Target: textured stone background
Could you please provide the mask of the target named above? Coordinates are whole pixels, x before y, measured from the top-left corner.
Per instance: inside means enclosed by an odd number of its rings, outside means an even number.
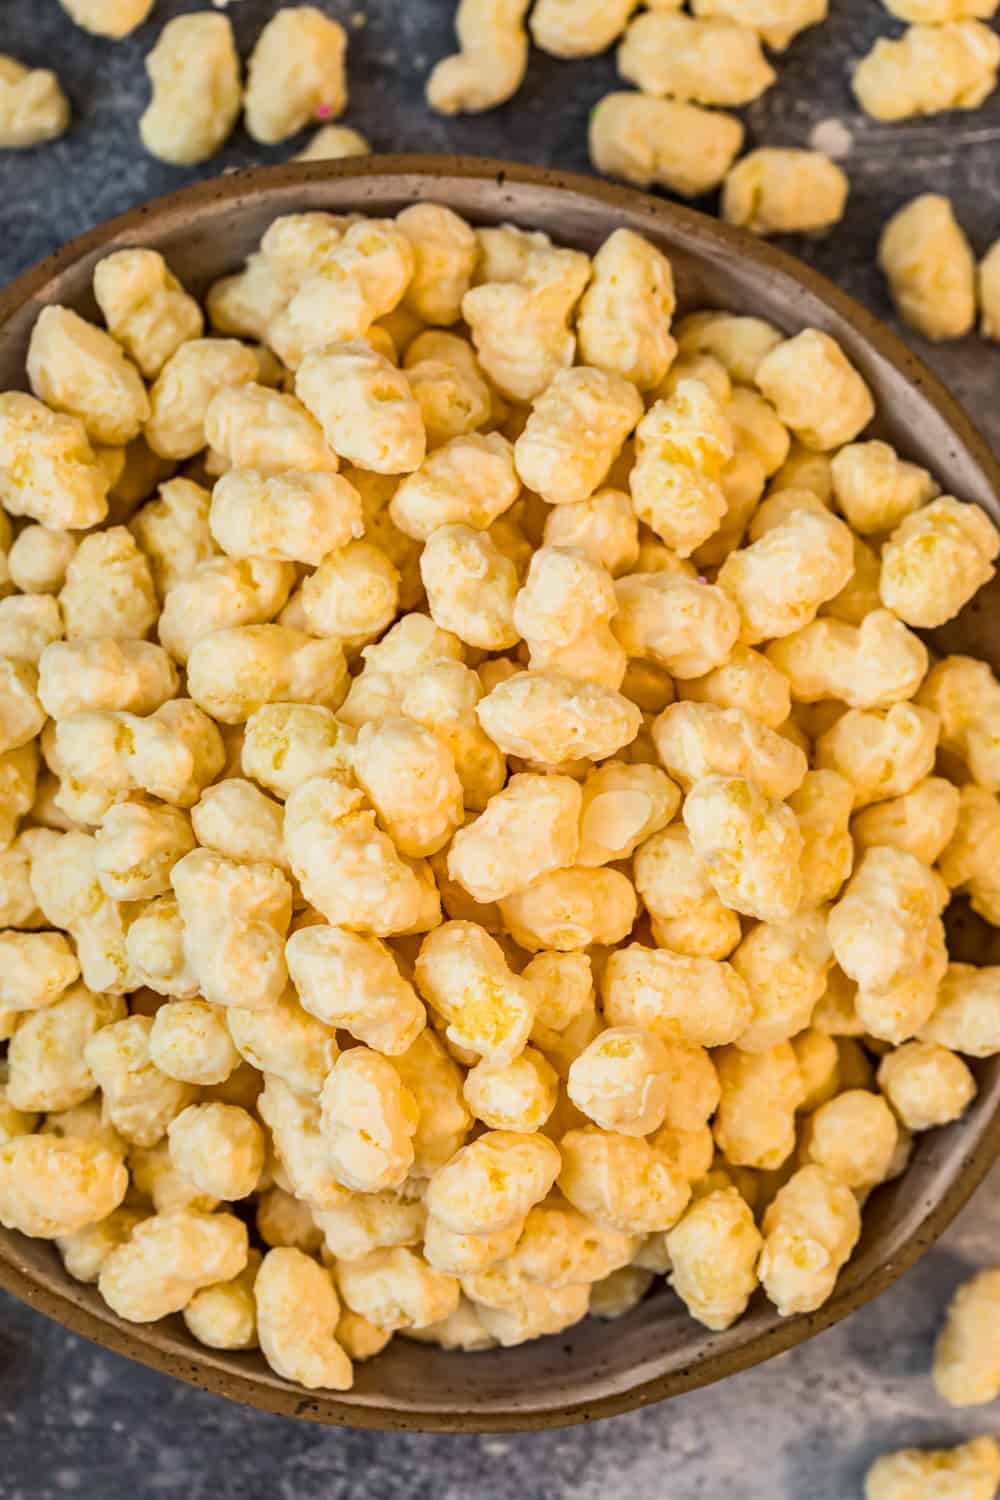
[[[1000,1172],[996,1172],[942,1243],[895,1289],[843,1325],[758,1370],[663,1406],[584,1430],[516,1437],[398,1437],[324,1430],[242,1410],[104,1353],[0,1297],[0,1500],[54,1500],[72,1494],[103,1500],[471,1500],[719,1500],[846,1500],[859,1494],[864,1467],[887,1446],[955,1440],[979,1430],[1000,1434],[1000,1408],[956,1414],[937,1402],[927,1373],[933,1337],[950,1292],[971,1268],[996,1261],[1000,1233]],[[806,145],[818,124],[834,119],[850,132],[852,195],[847,219],[825,243],[790,245],[883,315],[890,311],[872,258],[880,225],[899,203],[920,191],[947,191],[980,253],[1000,232],[1000,93],[979,112],[887,127],[865,121],[852,109],[848,67],[876,35],[898,29],[875,0],[832,0],[830,22],[801,36],[780,64],[779,83],[745,115],[753,143]],[[204,7],[204,0],[158,0],[153,18],[127,41],[110,45],[71,27],[55,0],[0,0],[0,50],[58,70],[75,108],[73,129],[56,145],[0,160],[0,282],[88,226],[191,178],[143,155],[135,128],[148,93],[141,62],[166,18]],[[484,117],[444,121],[423,108],[422,83],[431,62],[451,49],[452,0],[316,0],[351,28],[349,121],[365,132],[378,150],[469,151],[586,170],[586,123],[591,106],[616,82],[613,58],[564,65],[535,53],[525,85],[513,103]],[[971,338],[928,355],[996,445],[1000,443],[999,348]],[[202,174],[289,156],[301,143],[265,151],[238,133]],[[275,8],[275,0],[235,0],[229,11],[244,53]]]

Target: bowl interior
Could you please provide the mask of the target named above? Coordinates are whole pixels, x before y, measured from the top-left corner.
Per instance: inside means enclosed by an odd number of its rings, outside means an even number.
[[[40,307],[55,301],[96,316],[90,285],[94,263],[113,249],[139,244],[161,250],[181,280],[198,294],[242,262],[277,215],[307,208],[388,216],[416,200],[440,201],[477,224],[509,221],[548,232],[560,242],[593,251],[615,227],[629,227],[655,240],[673,260],[680,310],[716,306],[759,315],[792,332],[809,323],[836,336],[872,387],[879,406],[875,432],[933,471],[946,491],[982,505],[1000,522],[1000,474],[986,446],[933,375],[870,315],[802,264],[725,226],[669,203],[579,177],[466,159],[412,157],[257,170],[197,186],[132,212],[69,246],[0,294],[0,389],[24,387],[25,352]],[[377,1361],[357,1367],[357,1386],[342,1397],[305,1392],[278,1379],[258,1355],[216,1353],[195,1344],[178,1317],[145,1329],[120,1322],[93,1290],[70,1281],[52,1247],[0,1229],[0,1285],[78,1332],[192,1383],[268,1409],[327,1422],[415,1429],[476,1430],[541,1427],[604,1416],[720,1378],[802,1341],[881,1291],[938,1236],[1000,1151],[1000,1056],[977,1066],[980,1093],[963,1122],[920,1138],[909,1172],[874,1195],[865,1212],[863,1237],[830,1302],[815,1314],[782,1320],[761,1296],[741,1322],[720,1335],[701,1329],[663,1285],[627,1317],[605,1325],[590,1319],[565,1334],[509,1351],[454,1355],[398,1338]],[[1000,662],[1000,625],[988,591],[942,633],[942,645]],[[972,942],[967,922],[959,922],[960,936]]]

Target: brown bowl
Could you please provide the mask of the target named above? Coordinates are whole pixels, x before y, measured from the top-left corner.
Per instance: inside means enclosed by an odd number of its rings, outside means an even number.
[[[940,1236],[1000,1152],[1000,1056],[978,1066],[979,1095],[962,1122],[921,1137],[908,1172],[869,1200],[860,1244],[829,1302],[815,1314],[784,1319],[759,1295],[741,1323],[714,1335],[693,1322],[664,1285],[626,1317],[609,1324],[589,1320],[563,1334],[512,1350],[461,1355],[397,1339],[378,1360],[358,1367],[356,1387],[347,1395],[308,1393],[276,1377],[258,1354],[221,1354],[196,1344],[178,1317],[140,1328],[115,1318],[93,1289],[70,1280],[51,1245],[0,1230],[0,1286],[77,1333],[197,1386],[264,1409],[331,1424],[409,1430],[466,1431],[536,1429],[607,1417],[706,1384],[772,1357],[836,1322],[886,1288]],[[22,387],[29,331],[41,306],[57,302],[96,315],[90,287],[94,263],[117,247],[146,245],[164,253],[176,274],[197,293],[239,265],[277,215],[306,208],[388,215],[419,199],[442,202],[477,224],[511,220],[590,252],[619,225],[644,233],[671,255],[682,308],[717,306],[759,314],[790,331],[813,324],[837,338],[877,395],[879,433],[934,472],[945,490],[981,505],[1000,522],[1000,468],[962,410],[925,366],[864,309],[802,263],[714,220],[654,198],[579,176],[482,160],[428,156],[378,158],[252,170],[197,185],[136,209],[84,236],[19,278],[0,298],[0,389]],[[949,647],[997,655],[995,615],[979,601],[948,629]]]

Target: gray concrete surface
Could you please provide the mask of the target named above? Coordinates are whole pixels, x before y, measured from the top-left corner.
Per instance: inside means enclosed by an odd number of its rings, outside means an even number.
[[[997,1261],[1000,1238],[1000,1169],[940,1244],[899,1286],[846,1323],[764,1367],[662,1406],[583,1430],[518,1437],[399,1437],[323,1430],[242,1410],[105,1354],[7,1299],[0,1298],[0,1500],[154,1500],[615,1500],[848,1500],[859,1494],[866,1463],[888,1446],[958,1440],[979,1430],[1000,1434],[1000,1408],[953,1413],[936,1400],[928,1373],[933,1337],[950,1292],[972,1268]],[[832,19],[799,39],[780,63],[779,84],[745,114],[751,142],[806,145],[818,126],[835,119],[850,139],[851,200],[846,220],[826,242],[788,244],[876,310],[890,315],[873,256],[880,225],[899,203],[921,191],[948,192],[978,252],[1000,234],[1000,93],[975,113],[887,127],[865,121],[852,108],[849,65],[875,37],[899,30],[875,0],[832,0]],[[141,63],[166,18],[205,6],[197,0],[158,0],[151,20],[122,44],[103,42],[72,28],[55,0],[0,0],[0,50],[58,70],[75,108],[73,128],[56,146],[0,159],[0,282],[99,220],[192,178],[143,155],[136,130],[148,91]],[[586,169],[586,123],[591,106],[616,83],[613,58],[564,65],[534,53],[525,86],[512,104],[485,116],[448,121],[428,114],[421,89],[429,65],[451,48],[451,0],[317,0],[352,29],[348,119],[383,150],[466,151]],[[922,349],[995,443],[1000,445],[1000,349],[971,338],[935,351]],[[200,176],[253,162],[282,160],[302,143],[265,151],[238,133]],[[275,0],[234,0],[229,12],[245,52],[276,6]]]

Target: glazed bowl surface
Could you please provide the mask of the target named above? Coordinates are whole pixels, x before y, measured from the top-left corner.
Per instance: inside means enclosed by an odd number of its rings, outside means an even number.
[[[277,215],[308,209],[387,216],[416,201],[442,202],[477,225],[504,222],[545,231],[561,243],[592,252],[616,227],[628,227],[653,239],[672,259],[681,311],[713,306],[762,316],[789,332],[813,325],[836,337],[874,391],[879,412],[872,431],[932,470],[945,491],[981,505],[1000,523],[1000,468],[969,419],[929,370],[872,315],[802,263],[713,219],[655,198],[580,176],[470,158],[408,156],[256,169],[202,183],[133,210],[68,245],[0,292],[0,389],[25,388],[25,355],[32,325],[42,306],[59,302],[96,318],[90,283],[96,262],[115,249],[136,245],[158,249],[187,287],[200,296],[216,278],[236,270]],[[921,1137],[906,1175],[875,1193],[865,1209],[863,1236],[830,1301],[814,1314],[782,1319],[760,1293],[743,1319],[724,1333],[711,1333],[693,1321],[663,1283],[631,1313],[611,1323],[589,1319],[568,1332],[517,1348],[463,1356],[398,1338],[380,1358],[356,1367],[356,1386],[347,1394],[307,1392],[277,1378],[257,1353],[225,1354],[197,1345],[178,1317],[145,1328],[127,1324],[110,1312],[94,1289],[69,1279],[52,1245],[0,1229],[0,1286],[57,1321],[104,1346],[205,1389],[265,1410],[333,1424],[406,1430],[472,1431],[538,1429],[613,1415],[731,1375],[804,1341],[878,1295],[917,1259],[943,1231],[1000,1153],[1000,1056],[976,1065],[979,1095],[961,1122]],[[941,647],[978,654],[1000,666],[1000,593],[988,588],[936,638]],[[967,945],[981,939],[960,916],[957,937]]]

